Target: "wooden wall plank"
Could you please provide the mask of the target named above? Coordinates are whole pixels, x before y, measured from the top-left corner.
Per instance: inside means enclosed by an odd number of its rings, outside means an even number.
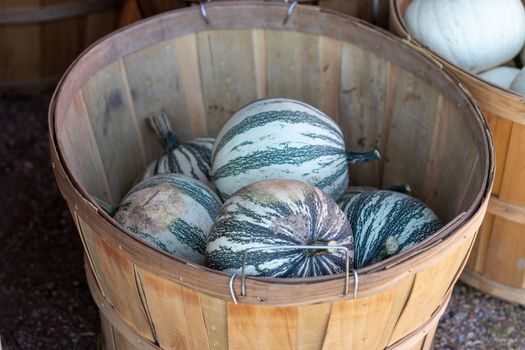
[[[113,329],[113,336],[115,347],[116,350],[142,350],[142,348],[140,345],[131,343],[125,336],[121,334],[114,328]]]
[[[92,77],[82,90],[96,140],[100,150],[103,163],[108,177],[113,199],[118,203],[131,187],[146,166],[145,154],[141,142],[141,134],[140,127],[135,123],[131,109],[132,103],[128,98],[127,88],[122,76],[121,63],[119,61],[107,66]]]
[[[525,240],[524,236],[525,230],[524,225],[519,224],[503,219],[496,217],[493,226],[483,267],[483,274],[492,281],[498,282],[511,287],[525,288]]]
[[[0,56],[3,56],[4,72],[4,79],[8,81],[33,81],[39,79],[42,75],[41,53],[42,53],[42,35],[40,23],[14,26],[5,26],[2,28],[4,41],[0,41]],[[3,0],[0,4],[0,10],[27,10],[36,9],[41,6],[41,0]]]
[[[525,288],[525,234],[525,225],[515,223],[499,217],[495,217],[484,263],[483,274],[489,279],[512,287]],[[495,128],[504,125],[502,133],[496,135],[495,142],[497,148],[500,144],[500,154],[506,149],[502,146],[506,146],[507,153],[503,169],[497,169],[496,173],[501,177],[501,184],[499,190],[499,199],[515,205],[525,206],[525,188],[524,184],[525,176],[525,126],[513,124],[507,146],[504,139],[507,135],[507,122],[498,117],[496,126],[491,125],[494,131],[500,131]]]
[[[42,77],[60,77],[83,49],[84,47],[84,17],[73,18],[50,22],[41,24],[42,36]],[[65,0],[41,0],[43,6],[51,6],[59,4],[64,4]]]
[[[297,349],[297,332],[299,312],[297,307],[274,307],[245,304],[238,304],[228,303],[228,331],[229,345],[231,349]]]
[[[471,240],[467,240],[457,250],[451,253],[439,263],[435,266],[426,270],[419,272],[416,276],[410,297],[395,327],[388,345],[391,345],[419,327],[427,321],[436,310],[437,306],[444,302],[447,293],[452,284],[457,273],[465,259],[471,245]]]
[[[326,37],[320,37],[319,50],[320,48],[320,61],[321,85],[320,110],[329,116],[337,122],[340,122],[340,99],[342,67],[341,68],[342,52],[342,41]]]
[[[516,124],[513,124],[508,149],[508,154],[506,160],[505,165],[499,198],[512,204],[525,206],[525,186],[522,186],[525,176],[525,157],[522,155],[525,154],[525,126]]]
[[[87,191],[94,196],[109,203],[116,204],[109,186],[109,183],[94,135],[83,98],[82,93],[78,92],[75,96],[63,124],[58,132],[58,141],[64,151],[63,154],[69,168]]]
[[[375,149],[381,150],[381,145],[386,115],[385,110],[386,105],[385,98],[387,89],[388,67],[386,61],[367,51],[345,42],[342,49],[342,67],[340,97],[342,113],[340,125],[344,133],[347,144],[352,150],[367,151]],[[350,166],[350,179],[352,184],[364,185],[377,187],[381,185],[380,168],[381,163],[379,160],[362,164]]]
[[[438,127],[437,118],[440,96],[435,89],[406,71],[400,71],[395,81],[397,87],[395,94],[392,118],[390,125],[389,135],[383,157],[384,168],[382,185],[387,185],[407,183],[411,187],[413,195],[418,198],[425,198],[427,205],[429,200],[426,185],[426,177],[421,175],[427,173],[428,162],[435,142],[433,138],[434,130]],[[437,215],[445,221],[452,217],[443,217],[438,209]],[[429,116],[422,119],[422,115]],[[431,205],[431,209],[437,209]]]
[[[487,214],[484,219],[483,223],[478,232],[471,254],[470,254],[466,268],[480,273],[483,273],[486,257],[489,250],[491,238],[492,233],[494,224],[495,216],[493,215]]]
[[[511,132],[513,123],[507,119],[501,118],[491,112],[483,111],[483,113],[491,130],[496,156],[496,170],[492,194],[499,195],[502,183],[509,147]]]
[[[202,311],[209,341],[210,349],[217,350],[228,349],[228,331],[227,308],[227,302],[216,298],[210,297],[204,294],[201,294],[201,299]]]
[[[188,349],[203,350],[211,348],[208,338],[207,326],[204,317],[200,294],[194,291],[163,279],[148,271],[144,270],[140,270],[142,281],[142,285],[149,313],[151,317],[160,347],[168,349]],[[208,315],[210,317],[210,309],[207,309]]]
[[[137,286],[135,276],[134,265],[127,259],[127,255],[93,233],[93,231],[89,224],[80,217],[78,217],[79,230],[82,236],[85,247],[93,264],[93,271],[100,286],[103,295],[123,320],[134,327],[138,334],[152,341],[154,341],[150,323],[143,307]]]
[[[482,164],[479,157],[478,146],[474,141],[468,142],[463,135],[466,135],[469,131],[470,127],[465,120],[457,110],[446,115],[447,121],[445,124],[446,128],[446,146],[444,154],[441,158],[442,166],[438,166],[439,170],[439,176],[435,189],[430,193],[431,197],[427,197],[427,202],[435,211],[442,221],[446,222],[459,213],[469,209],[478,193],[477,191],[484,175]],[[454,202],[450,202],[450,193],[458,193],[454,198]]]
[[[433,346],[435,334],[437,330],[438,325],[437,325],[425,336],[424,341],[422,348],[422,350],[429,350],[433,349]]]
[[[188,35],[179,37],[174,39],[173,43],[176,49],[177,54],[177,69],[185,100],[187,117],[191,125],[192,137],[213,136],[213,134],[210,134],[207,125],[207,113],[204,101],[202,81],[201,73],[199,63],[199,55],[197,45],[197,34],[190,34]]]
[[[401,314],[405,308],[409,300],[414,283],[415,279],[415,275],[411,275],[404,279],[399,284],[395,286],[393,299],[387,321],[384,324],[384,328],[382,333],[379,337],[378,345],[381,349],[386,348],[392,336],[392,334]]]
[[[178,56],[173,41],[166,41],[133,53],[124,58],[125,70],[129,84],[129,88],[140,130],[144,141],[146,158],[150,161],[156,158],[164,152],[160,142],[152,129],[146,121],[147,117],[162,111],[169,117],[176,136],[183,141],[191,139],[193,133],[191,124],[187,120],[187,111],[185,98],[177,67]]]
[[[340,302],[333,303],[323,349],[380,349],[379,343],[389,316],[391,308],[394,302],[394,297],[395,293],[394,289],[390,289],[369,297]]]
[[[330,317],[332,303],[323,303],[321,304],[310,305],[299,308],[298,320],[296,338],[296,343],[297,349],[308,350],[316,350],[321,348],[324,342]]]
[[[257,98],[259,99],[267,97],[268,95],[267,68],[266,63],[266,34],[265,30],[259,29],[254,29],[252,32],[253,50],[254,64],[255,70],[256,82]]]
[[[113,331],[111,324],[108,319],[103,315],[105,314],[100,314],[101,330],[102,330],[103,344],[105,350],[120,350],[115,347]]]
[[[268,95],[274,97],[283,97],[297,99],[310,104],[317,108],[320,108],[321,98],[321,76],[320,69],[313,69],[310,67],[316,67],[320,68],[320,63],[319,36],[289,31],[280,31],[268,30],[266,33],[266,42],[268,81]]]
[[[241,107],[257,98],[257,92],[255,70],[255,65],[253,57],[253,47],[252,34],[250,30],[221,30],[217,31],[207,31],[198,33],[198,50],[200,62],[201,80],[204,93],[205,108],[208,115],[208,133],[215,136],[227,120]]]

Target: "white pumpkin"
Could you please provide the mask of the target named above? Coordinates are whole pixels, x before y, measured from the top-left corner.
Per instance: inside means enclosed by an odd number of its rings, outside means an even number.
[[[513,81],[516,77],[520,71],[518,68],[502,66],[501,67],[497,67],[486,71],[479,74],[480,78],[492,83],[502,88],[508,89]]]
[[[520,0],[413,0],[408,7],[405,14],[407,28],[411,35],[438,54],[449,61],[468,71],[476,73],[498,66],[510,60],[519,53],[525,42],[525,10]]]
[[[525,95],[525,68],[522,68],[518,75],[516,77],[511,84],[509,89],[521,94]]]

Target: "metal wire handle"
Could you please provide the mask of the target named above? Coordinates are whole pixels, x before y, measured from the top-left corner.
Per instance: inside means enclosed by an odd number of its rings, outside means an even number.
[[[287,24],[287,23],[298,3],[298,0],[293,0],[288,7],[288,8],[287,12],[283,21],[283,26]],[[284,3],[288,3],[288,1],[287,0],[283,0],[286,2]]]
[[[292,0],[291,2],[288,0],[284,0],[282,1],[286,4],[290,3],[289,4],[286,14],[283,20],[283,25],[286,25],[293,12],[297,5],[299,1],[300,0]],[[212,0],[201,0],[199,5],[201,14],[206,24],[210,25],[210,21],[205,5],[206,2],[212,2]]]
[[[348,295],[349,291],[349,272],[352,271],[354,276],[354,287],[353,294],[354,300],[357,296],[358,284],[358,272],[354,269],[350,269],[350,252],[348,248],[343,246],[310,245],[308,246],[284,245],[278,246],[267,246],[250,248],[244,251],[243,260],[241,271],[241,296],[246,296],[246,266],[249,252],[268,250],[315,250],[319,249],[328,250],[343,250],[345,254],[345,279],[343,293],[344,296]],[[238,273],[234,273],[230,278],[229,283],[229,287],[233,302],[237,305],[237,297],[234,290],[234,281]]]

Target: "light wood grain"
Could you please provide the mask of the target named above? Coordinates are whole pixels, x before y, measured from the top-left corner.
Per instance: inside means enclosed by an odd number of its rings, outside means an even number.
[[[383,155],[384,161],[383,184],[394,184],[409,183],[414,196],[424,198],[429,196],[425,191],[425,182],[427,178],[416,174],[426,174],[427,160],[432,150],[432,137],[436,125],[438,105],[440,97],[433,88],[410,73],[399,72],[391,125],[390,136]],[[436,205],[432,206],[438,216],[444,220],[450,220],[454,214],[446,211]],[[410,166],[400,158],[410,157]],[[414,130],[419,130],[425,137],[419,137],[419,133],[415,135]],[[425,118],[420,118],[421,115],[430,116]]]
[[[484,292],[492,295],[496,295],[500,298],[509,302],[514,303],[525,304],[525,292],[523,288],[514,288],[507,285],[498,283],[482,274],[474,271],[471,269],[466,269],[461,277],[462,281]]]
[[[344,348],[359,349],[377,349],[384,348],[384,344],[380,344],[381,338],[388,320],[391,308],[394,301],[395,290],[391,289],[372,297],[344,302],[333,303],[332,306],[323,349],[340,349]]]
[[[505,174],[505,166],[508,154],[511,131],[512,131],[512,122],[506,119],[501,118],[494,114],[484,110],[484,115],[490,127],[493,139],[496,156],[496,172],[492,194],[499,195],[504,174]]]
[[[105,316],[106,315],[102,314],[101,313],[100,318],[102,334],[104,349],[107,350],[118,350],[115,346],[115,345],[112,326],[110,322]]]
[[[219,299],[210,297],[202,293],[201,298],[202,311],[210,345],[210,349],[216,350],[229,348],[228,342],[227,329],[228,325],[227,314],[227,302]]]
[[[389,119],[385,112],[387,105],[387,89],[389,66],[385,60],[370,52],[345,42],[342,48],[342,58],[341,87],[339,91],[339,97],[342,117],[339,123],[342,129],[349,148],[355,150],[362,151],[381,150],[383,158],[381,161],[376,161],[349,167],[351,183],[379,187],[381,186],[381,167],[385,154],[381,144],[385,136],[383,132]]]
[[[113,1],[111,4],[78,2],[75,4],[68,0],[0,0],[0,11],[8,21],[0,25],[0,89],[2,93],[13,94],[33,94],[49,89],[54,86],[60,77],[75,58],[87,45],[116,28],[117,1]],[[90,15],[90,11],[98,10],[96,14]],[[21,22],[17,22],[15,18],[24,18]],[[98,19],[91,22],[91,16]],[[46,12],[46,16],[39,15]]]
[[[254,67],[255,71],[256,82],[257,98],[264,98],[268,96],[267,86],[268,86],[267,76],[266,45],[266,38],[265,31],[263,30],[254,29],[252,32],[253,50]]]
[[[416,275],[409,299],[395,327],[390,340],[390,344],[394,343],[403,337],[403,335],[411,332],[415,330],[414,326],[422,323],[429,318],[436,311],[436,307],[441,301],[445,300],[446,295],[453,281],[454,276],[443,274],[442,271],[458,271],[459,268],[466,259],[466,253],[470,248],[471,241],[466,241],[461,248],[449,255],[446,260],[432,268],[419,273]]]
[[[200,295],[192,290],[182,287],[177,284],[170,282],[164,280],[147,271],[143,270],[141,272],[143,287],[149,310],[156,332],[160,346],[167,349],[211,349],[203,313]]]
[[[192,137],[210,136],[207,125],[207,112],[204,100],[201,72],[199,65],[199,57],[197,45],[197,34],[190,34],[174,39],[173,43],[178,54],[177,58],[177,69],[185,100],[187,117],[189,118],[192,132]],[[179,121],[178,114],[173,117]]]
[[[67,151],[64,155],[71,163],[76,164],[74,168],[76,171],[75,175],[83,179],[87,190],[96,197],[109,203],[117,204],[112,194],[108,179],[100,153],[91,125],[82,94],[79,92],[75,97],[68,115],[67,121],[60,133],[64,135],[61,141]],[[78,153],[83,153],[83,157],[78,157]]]
[[[256,100],[257,96],[255,70],[253,56],[253,43],[250,31],[208,31],[197,34],[197,38],[202,85],[208,124],[208,133],[215,136],[227,120],[248,101]],[[237,58],[232,61],[232,57]]]
[[[95,271],[109,303],[127,323],[131,324],[141,336],[153,341],[154,339],[149,320],[146,314],[137,288],[134,270],[133,266],[122,252],[117,248],[110,246],[104,241],[94,236],[95,253],[92,256],[96,266]],[[84,224],[81,229],[86,230],[87,224]]]
[[[0,42],[0,51],[5,58],[4,74],[6,81],[18,81],[37,80],[42,77],[42,51],[41,26],[37,23],[17,26],[3,26],[2,30],[4,35],[5,41]],[[3,6],[0,7],[9,10],[14,8],[29,11],[33,9],[38,9],[41,5],[41,0],[3,0]]]
[[[321,83],[319,41],[319,36],[313,35],[305,35],[297,32],[289,31],[267,31],[266,40],[266,44],[268,80],[268,95],[297,99],[319,108],[321,101]]]
[[[321,74],[320,109],[337,122],[340,122],[340,112],[339,93],[341,90],[341,81],[342,71],[341,63],[342,45],[341,41],[326,37],[321,37],[319,45],[320,55],[320,67],[319,67]]]
[[[154,132],[147,122],[147,118],[162,111],[170,118],[171,124],[176,135],[181,141],[186,141],[192,138],[192,125],[185,122],[180,116],[187,114],[186,98],[183,93],[183,87],[177,71],[178,56],[173,42],[168,43],[161,43],[127,56],[124,60],[125,69],[123,73],[127,76],[130,98],[137,118],[138,128],[141,133],[141,138],[144,143],[145,155],[148,160],[157,158],[164,150]],[[164,92],[171,91],[170,95]]]
[[[57,77],[62,74],[64,70],[75,58],[78,53],[85,47],[83,42],[84,26],[84,17],[78,17],[76,18],[67,19],[46,23],[41,25],[41,38],[42,44],[41,51],[42,55],[41,60],[42,64],[41,71],[42,76],[47,77]],[[56,5],[64,3],[64,0],[41,0],[42,6]]]
[[[146,165],[145,151],[141,143],[142,128],[138,125],[133,115],[125,81],[123,80],[121,63],[116,62],[93,77],[82,91],[88,112],[91,118],[93,130],[97,142],[112,191],[112,198],[119,202],[128,191],[135,180],[141,173]],[[122,157],[123,154],[132,154],[134,157]],[[104,89],[99,88],[104,85]]]
[[[467,268],[468,277],[464,277],[466,282],[491,294],[508,300],[508,289],[525,288],[525,257],[522,252],[525,246],[525,193],[521,184],[525,181],[524,161],[522,156],[525,146],[523,140],[525,103],[522,97],[511,91],[497,87],[463,70],[432,53],[435,58],[441,61],[446,68],[453,72],[471,92],[480,106],[491,129],[496,153],[496,176],[494,181],[493,196],[488,212],[493,215],[488,215],[481,229]],[[400,35],[409,37],[402,16],[411,0],[390,0],[392,28]],[[413,39],[409,39],[417,45],[420,45]]]
[[[494,162],[487,126],[469,96],[438,66],[408,44],[402,43],[362,22],[313,7],[298,6],[287,27],[282,26],[283,4],[266,2],[206,4],[213,26],[204,24],[197,9],[188,8],[140,22],[105,39],[81,57],[70,70],[51,105],[50,130],[51,157],[61,192],[87,229],[85,244],[95,275],[90,284],[96,302],[117,332],[130,342],[142,341],[147,348],[234,349],[256,348],[309,349],[331,348],[380,349],[387,347],[428,346],[429,337],[447,303],[449,293],[463,267],[488,204]],[[141,169],[155,155],[140,128],[142,116],[171,101],[163,93],[176,100],[172,122],[188,130],[184,137],[216,133],[234,110],[260,96],[268,95],[298,98],[326,110],[340,121],[349,145],[374,146],[384,151],[384,160],[371,170],[360,166],[351,167],[354,181],[378,184],[415,183],[416,197],[428,199],[447,225],[416,248],[360,270],[357,297],[342,295],[343,275],[299,279],[247,278],[247,296],[239,296],[239,279],[233,281],[239,304],[233,303],[228,286],[230,275],[183,262],[147,245],[123,229],[94,203],[91,190],[85,189],[90,180],[76,176],[94,161],[72,162],[75,157],[97,152],[70,145],[76,140],[68,135],[76,109],[71,107],[80,91],[93,134],[89,137],[98,148],[108,187],[117,201]],[[148,76],[153,77],[155,94],[150,96],[144,85]],[[360,135],[366,135],[369,144],[359,145]],[[353,97],[342,91],[355,89]],[[141,68],[142,60],[152,64]],[[429,294],[428,284],[436,285]]]

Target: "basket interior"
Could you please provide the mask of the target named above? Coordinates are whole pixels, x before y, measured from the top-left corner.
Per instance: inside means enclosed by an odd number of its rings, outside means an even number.
[[[251,29],[248,19],[235,25],[222,20],[213,27],[184,28],[185,21],[195,20],[196,10],[189,9],[170,16],[181,20],[147,21],[132,29],[117,34],[103,41],[79,60],[66,77],[59,92],[55,128],[59,149],[67,168],[77,185],[91,195],[116,206],[148,164],[162,153],[162,148],[145,119],[150,114],[164,110],[170,117],[176,134],[184,141],[199,136],[215,136],[231,115],[244,104],[263,97],[287,97],[302,100],[320,109],[337,121],[344,133],[348,147],[357,150],[379,149],[382,155],[381,161],[349,166],[351,184],[378,186],[409,183],[414,195],[432,208],[444,223],[460,214],[476,208],[485,189],[491,168],[488,141],[480,115],[453,81],[431,62],[389,36],[352,19],[326,14],[349,28],[328,31],[329,23],[301,27],[299,21],[284,29],[280,23],[263,22],[257,29]],[[217,6],[214,15],[217,20],[228,13]]]

